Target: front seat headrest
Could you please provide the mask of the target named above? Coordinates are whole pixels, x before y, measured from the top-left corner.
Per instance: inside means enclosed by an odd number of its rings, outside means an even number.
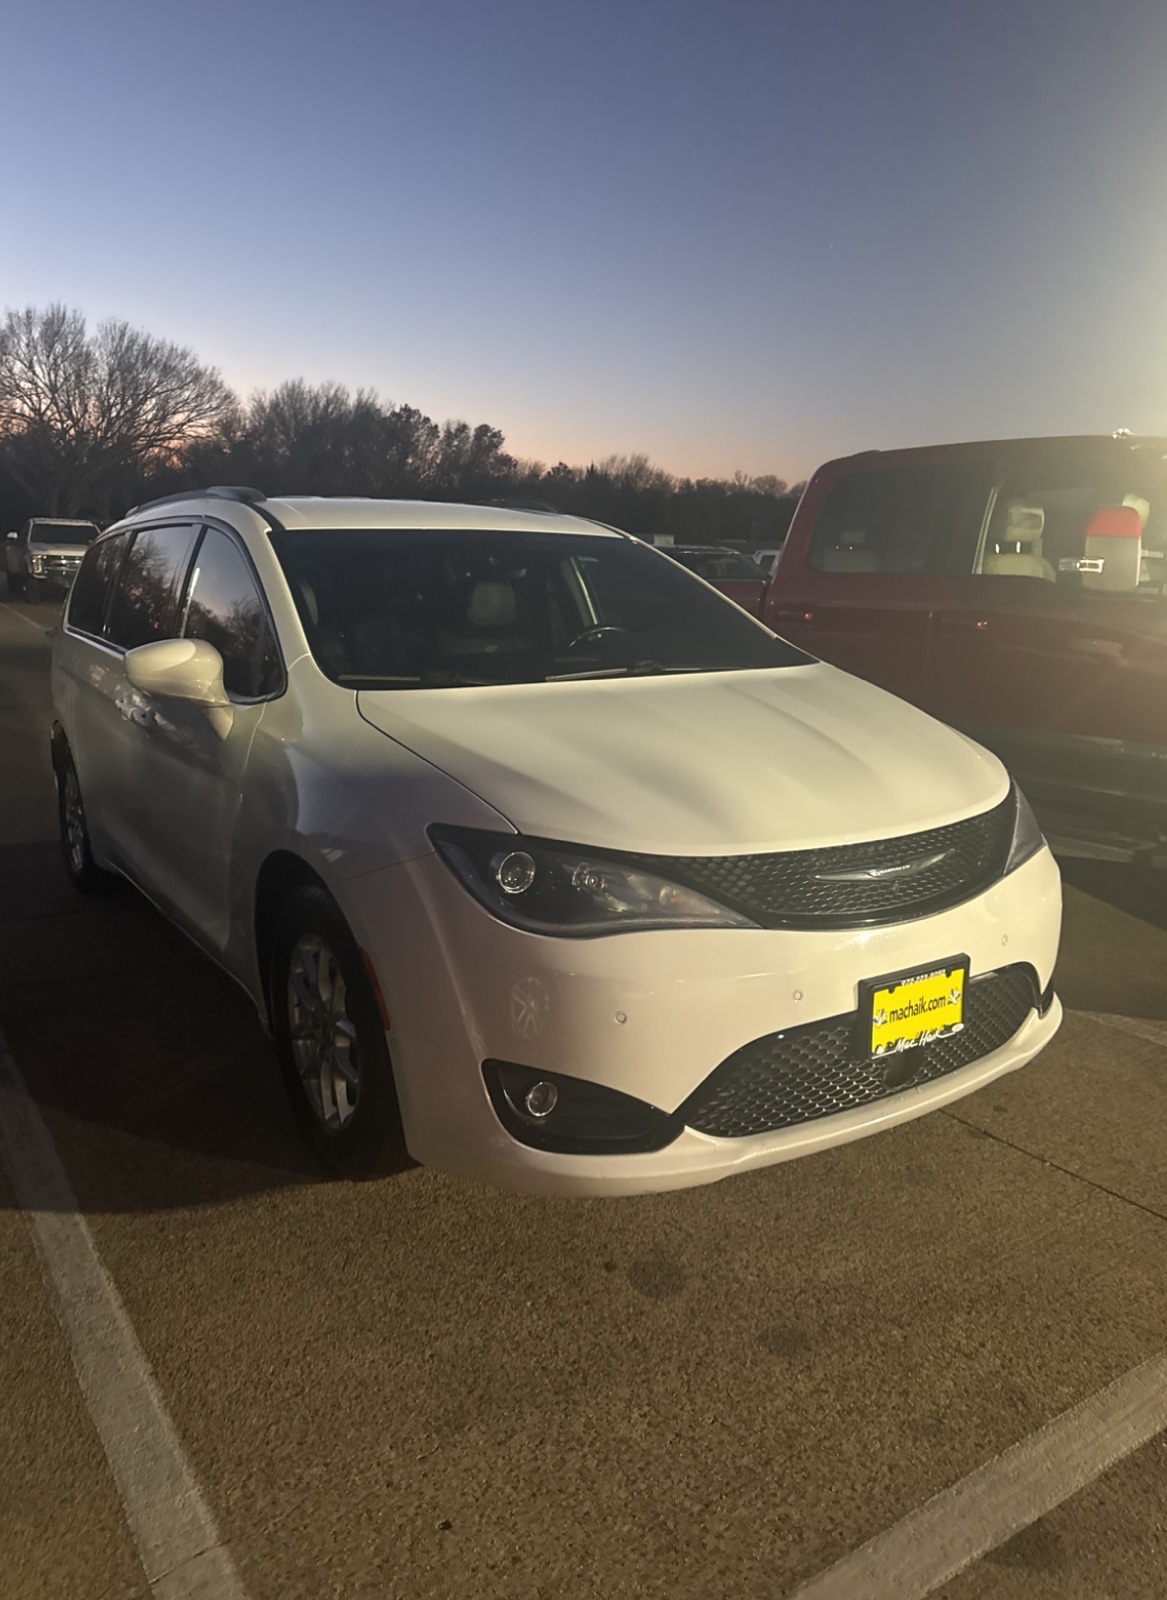
[[[513,622],[517,612],[517,604],[514,590],[510,583],[503,581],[484,581],[474,584],[467,609],[467,622],[476,627],[503,627]]]
[[[1009,506],[1005,527],[1000,540],[1007,543],[1032,544],[1040,540],[1044,529],[1044,511],[1042,507],[1015,503]]]

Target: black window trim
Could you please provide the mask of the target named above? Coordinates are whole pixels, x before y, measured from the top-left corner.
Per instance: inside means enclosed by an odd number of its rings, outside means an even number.
[[[70,617],[72,590],[66,604],[62,625],[64,633],[100,647],[118,658],[124,658],[126,651],[107,637],[105,633],[114,594],[121,576],[121,569],[129,550],[136,527],[128,526],[105,530],[88,548],[86,556],[106,542],[121,538],[125,541],[120,560],[108,586],[103,605],[100,627],[102,632],[96,634],[73,623]]]
[[[142,533],[164,528],[189,528],[195,530],[192,551],[196,550],[201,538],[200,517],[193,516],[188,518],[176,517],[131,524],[117,531],[129,536],[117,573],[108,593],[102,619],[103,636],[100,641],[113,649],[123,658],[127,652],[125,647],[119,646],[105,634],[104,630],[108,628],[115,594],[125,562],[138,536]],[[182,593],[189,568],[189,557],[178,594]]]
[[[123,660],[127,652],[105,634],[113,599],[124,562],[134,538],[139,532],[157,528],[189,526],[195,529],[195,537],[177,593],[177,617],[185,624],[190,582],[207,529],[212,528],[226,535],[238,550],[254,583],[276,651],[280,680],[276,689],[265,695],[246,697],[228,693],[233,704],[246,705],[259,704],[282,697],[288,686],[287,669],[282,646],[265,590],[251,555],[235,528],[217,518],[197,514],[185,518],[171,516],[118,525],[103,532],[87,549],[95,550],[105,541],[120,537],[125,539],[125,547],[106,594],[101,623],[102,633],[97,635],[78,627],[69,620],[67,606],[62,626],[64,632]]]
[[[1009,475],[1009,470],[1006,462],[999,458],[993,464],[993,477],[974,554],[974,558],[971,572],[961,576],[976,577],[984,576],[983,564],[987,551],[988,537],[998,500]]]
[[[232,704],[242,705],[262,704],[280,698],[286,693],[288,685],[287,669],[282,646],[265,590],[250,553],[236,529],[217,518],[201,515],[194,518],[198,531],[178,594],[178,616],[181,628],[186,626],[190,586],[207,530],[213,529],[225,535],[238,551],[254,584],[269,631],[274,644],[279,672],[279,682],[276,688],[265,694],[254,696],[243,696],[227,691]]]

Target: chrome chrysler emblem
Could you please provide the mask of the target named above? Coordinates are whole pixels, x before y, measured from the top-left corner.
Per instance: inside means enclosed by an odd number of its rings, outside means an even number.
[[[815,880],[823,882],[857,882],[879,881],[890,878],[914,876],[938,864],[951,854],[951,850],[944,850],[902,863],[881,867],[860,868],[848,871],[814,874]]]

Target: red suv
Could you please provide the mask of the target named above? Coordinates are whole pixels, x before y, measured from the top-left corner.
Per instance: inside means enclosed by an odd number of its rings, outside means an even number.
[[[763,613],[768,626],[823,658],[901,695],[995,750],[1013,768],[1053,840],[1082,852],[1120,859],[1161,853],[1167,829],[1167,440],[1117,436],[1001,441],[868,453],[829,462],[812,477],[796,512]]]

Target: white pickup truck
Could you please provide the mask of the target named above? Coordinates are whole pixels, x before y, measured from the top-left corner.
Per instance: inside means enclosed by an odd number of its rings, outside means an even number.
[[[71,519],[40,517],[30,519],[20,531],[9,533],[5,541],[5,563],[8,591],[11,596],[39,600],[50,590],[67,592],[88,546],[97,536],[99,529],[93,522]]]

